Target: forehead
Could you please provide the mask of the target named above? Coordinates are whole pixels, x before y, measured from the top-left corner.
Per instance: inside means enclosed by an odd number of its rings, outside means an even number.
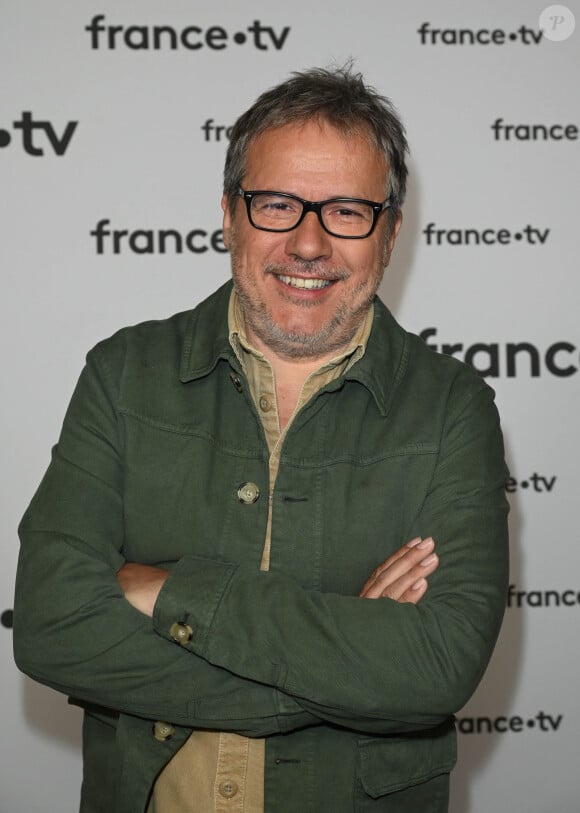
[[[270,189],[291,192],[302,197],[317,195],[316,199],[344,195],[382,201],[386,188],[387,164],[383,155],[365,132],[343,133],[327,121],[310,120],[265,130],[251,141],[248,148],[244,181],[245,189]]]

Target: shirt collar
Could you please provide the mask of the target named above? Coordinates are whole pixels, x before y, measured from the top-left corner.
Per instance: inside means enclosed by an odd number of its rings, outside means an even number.
[[[345,379],[358,381],[370,391],[382,415],[386,416],[390,410],[397,389],[406,374],[410,349],[410,336],[399,325],[379,298],[375,298],[372,312],[370,333],[364,354],[341,378],[328,385],[328,389],[337,389]],[[180,380],[185,383],[208,375],[216,366],[220,359],[225,359],[236,369],[240,369],[241,365],[229,342],[228,313],[233,285],[231,280],[222,286],[203,303],[192,311],[183,344],[180,372]]]

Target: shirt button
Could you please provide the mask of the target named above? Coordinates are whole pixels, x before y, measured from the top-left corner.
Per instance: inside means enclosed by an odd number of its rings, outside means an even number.
[[[262,395],[259,400],[259,404],[260,408],[263,412],[269,412],[272,408],[272,403],[270,399],[266,396]]]
[[[182,622],[175,622],[170,629],[170,634],[173,640],[182,645],[185,645],[191,641],[193,636],[193,631],[191,626]]]
[[[175,733],[175,728],[171,725],[165,722],[157,721],[153,727],[153,734],[155,739],[159,741],[166,741],[172,738]]]
[[[237,783],[233,780],[226,780],[219,784],[218,790],[220,794],[224,797],[228,799],[234,797],[237,793],[239,788]]]
[[[241,503],[248,505],[255,503],[258,499],[260,495],[260,491],[256,483],[246,482],[239,486],[237,493],[238,498]]]

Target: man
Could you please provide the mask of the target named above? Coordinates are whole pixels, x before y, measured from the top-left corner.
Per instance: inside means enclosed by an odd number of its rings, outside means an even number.
[[[82,811],[171,813],[216,811],[277,812],[380,811],[440,813],[448,808],[448,775],[455,761],[456,742],[452,716],[475,690],[489,659],[501,624],[507,579],[505,472],[500,431],[491,391],[473,371],[453,359],[433,354],[415,337],[403,331],[375,295],[401,224],[406,175],[404,130],[389,103],[348,71],[311,70],[262,95],[234,126],[224,172],[224,238],[231,252],[233,280],[193,311],[121,331],[92,350],[72,400],[50,468],[23,520],[14,630],[17,663],[34,678],[70,695],[85,709]]]

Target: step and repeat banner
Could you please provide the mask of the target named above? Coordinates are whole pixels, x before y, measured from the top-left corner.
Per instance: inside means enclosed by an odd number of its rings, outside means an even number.
[[[0,705],[4,731],[0,776],[0,813],[64,812],[77,810],[80,779],[80,715],[62,696],[21,676],[12,662],[11,610],[18,546],[16,526],[43,473],[87,349],[122,325],[167,315],[193,306],[229,277],[229,259],[221,233],[221,174],[231,124],[259,93],[299,69],[354,61],[369,82],[392,99],[406,123],[411,149],[409,195],[402,230],[380,294],[401,322],[434,348],[470,362],[496,389],[511,475],[506,487],[511,505],[511,575],[504,626],[492,663],[476,695],[458,716],[460,758],[452,780],[452,813],[578,813],[580,805],[576,739],[580,721],[579,685],[580,547],[578,538],[580,349],[578,248],[580,201],[579,127],[580,8],[518,0],[507,2],[385,2],[292,4],[137,0],[89,2],[4,2],[0,19],[0,139],[2,294],[2,545],[0,549]]]

